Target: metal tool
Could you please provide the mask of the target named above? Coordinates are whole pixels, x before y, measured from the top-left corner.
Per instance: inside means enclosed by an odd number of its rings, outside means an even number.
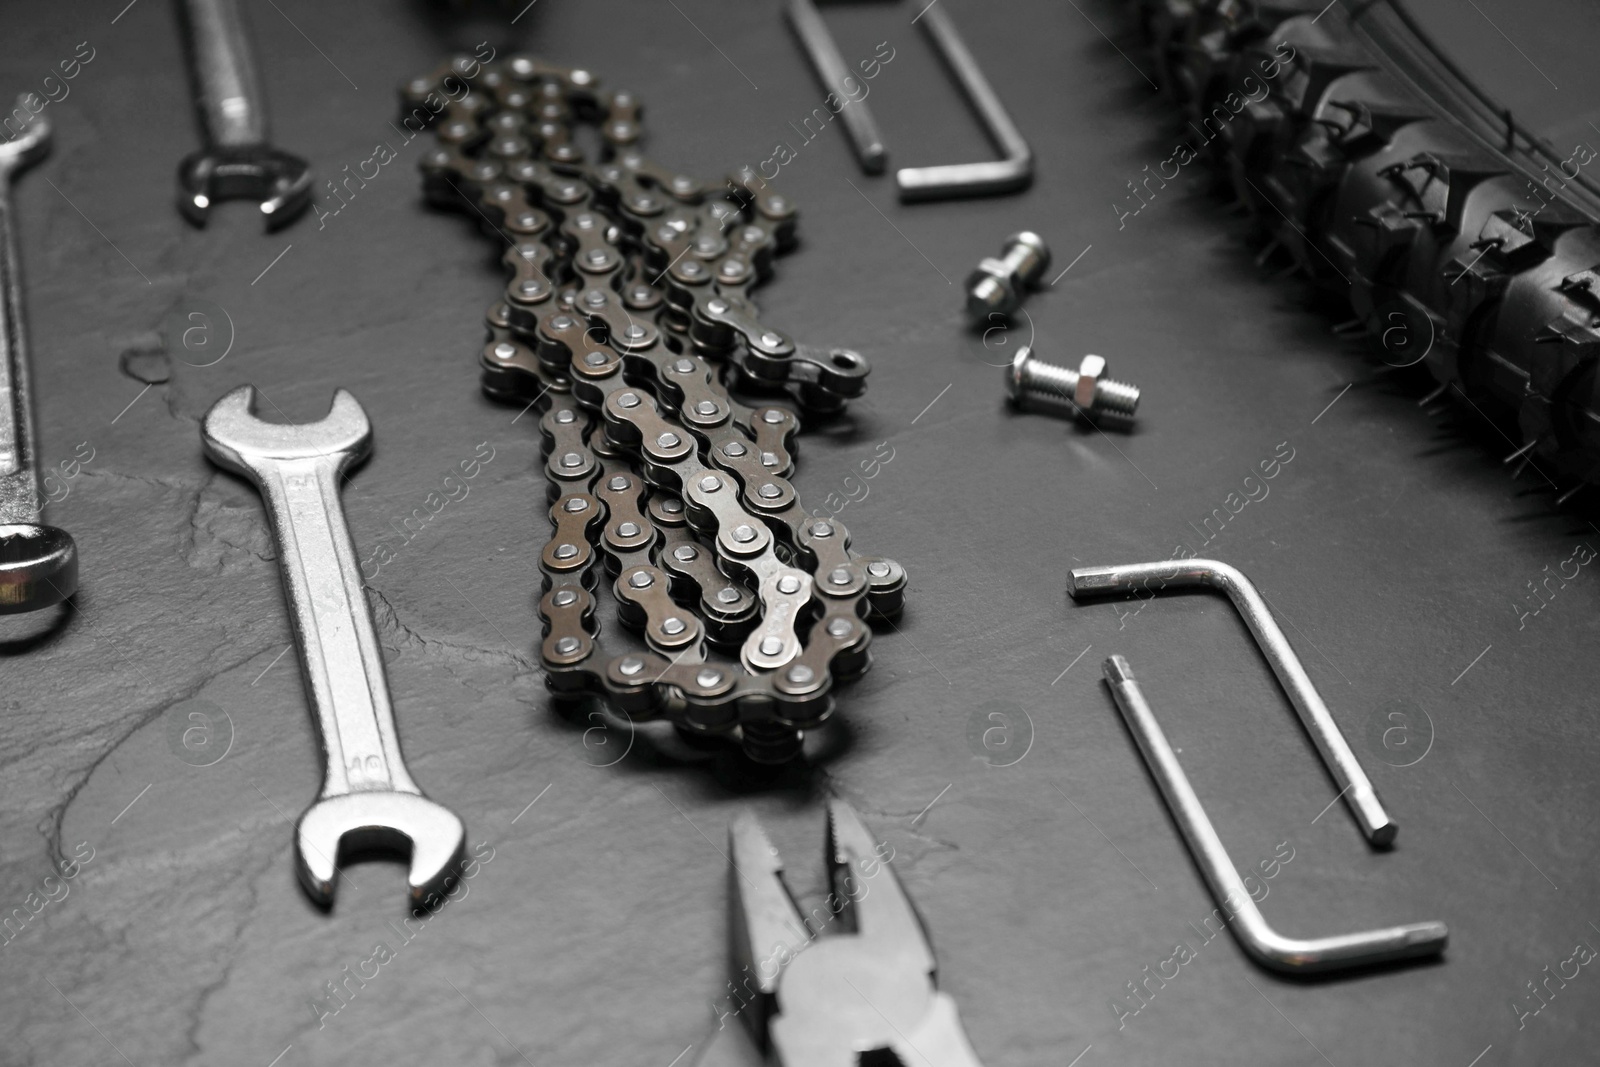
[[[448,88],[460,80],[459,65],[448,63],[402,87],[402,110],[426,115],[427,100],[447,100],[421,162],[427,197],[514,241],[501,255],[510,277],[489,308],[487,343],[477,351],[484,390],[519,407],[541,409],[552,531],[538,561],[542,579],[540,660],[549,689],[567,698],[595,693],[633,721],[662,716],[699,741],[725,740],[756,762],[781,763],[800,755],[805,735],[831,716],[836,685],[870,667],[871,617],[894,617],[903,605],[907,572],[894,561],[857,552],[836,511],[807,510],[790,478],[802,417],[839,412],[866,389],[868,362],[854,350],[801,345],[762,321],[753,294],[795,242],[796,202],[747,168],[714,186],[652,163],[639,148],[641,103],[635,94],[603,87],[594,73],[513,55],[482,65],[481,83],[500,86],[494,109]],[[616,602],[618,627],[598,625],[602,585]],[[599,161],[585,159],[591,133],[602,146]],[[618,640],[624,627],[644,640]]]
[[[1009,399],[1019,404],[1030,399],[1043,399],[1056,402],[1069,401],[1080,412],[1091,414],[1110,413],[1130,418],[1135,414],[1140,398],[1140,390],[1131,384],[1105,377],[1106,362],[1102,356],[1091,354],[1084,356],[1076,371],[1037,358],[1029,345],[1021,345],[1005,375]]]
[[[354,851],[411,849],[409,884],[412,902],[420,904],[440,892],[456,869],[464,847],[465,826],[453,812],[423,795],[405,768],[387,688],[384,666],[354,549],[337,493],[340,475],[369,454],[373,435],[365,412],[349,391],[336,390],[329,415],[315,424],[270,424],[254,416],[255,389],[247,384],[225,395],[207,412],[201,428],[205,451],[214,462],[255,482],[267,506],[309,696],[319,725],[327,765],[320,796],[300,818],[296,835],[299,879],[318,903],[331,904],[341,844]]]
[[[788,0],[786,12],[824,87],[832,93],[845,93],[844,81],[854,76],[840,52],[821,15],[812,0]],[[864,100],[851,99],[838,113],[843,121],[862,171],[871,175],[881,174],[885,169],[887,154],[878,126]]]
[[[1105,567],[1088,567],[1071,569],[1069,591],[1074,598],[1145,592],[1152,596],[1160,589],[1205,586],[1224,592],[1239,612],[1290,699],[1332,777],[1342,787],[1340,794],[1369,842],[1378,847],[1391,846],[1398,829],[1385,810],[1373,786],[1260,593],[1239,569],[1217,560],[1181,559]]]
[[[1008,316],[1019,308],[1027,291],[1040,287],[1040,281],[1050,262],[1050,252],[1041,236],[1030,231],[1022,231],[1007,237],[1000,258],[983,258],[967,279],[967,311],[974,324],[992,326],[994,315]]]
[[[921,22],[948,68],[978,114],[986,133],[1002,153],[1001,160],[904,168],[896,172],[896,183],[902,201],[920,201],[1013,192],[1031,184],[1034,155],[945,11],[936,4],[921,5],[921,13],[913,21]],[[786,11],[822,83],[834,92],[851,73],[813,0],[788,0]],[[864,100],[852,100],[840,112],[859,163],[865,174],[881,174],[888,156],[879,128]]]
[[[1246,953],[1266,967],[1290,973],[1312,973],[1434,955],[1445,949],[1449,932],[1444,922],[1430,921],[1312,939],[1287,938],[1270,927],[1256,906],[1181,767],[1172,748],[1138,686],[1125,659],[1117,654],[1104,661],[1104,671],[1118,706],[1190,850],[1220,906],[1229,912],[1234,933]]]
[[[986,132],[1004,156],[1001,160],[904,168],[896,172],[896,181],[902,201],[920,201],[961,196],[991,195],[1025,189],[1032,181],[1034,155],[942,6],[932,2],[918,18],[981,119]]]
[[[267,116],[257,71],[236,0],[183,0],[191,70],[206,146],[180,163],[178,209],[196,226],[205,225],[211,205],[219,200],[244,198],[258,201],[269,230],[290,224],[311,203],[311,172],[305,160],[272,147],[268,142]]]
[[[36,113],[16,138],[0,145],[0,287],[3,291],[0,330],[0,476],[0,614],[16,614],[47,607],[69,598],[77,588],[78,557],[74,540],[66,531],[41,523],[42,502],[39,486],[22,285],[10,185],[15,174],[48,152],[51,128],[48,118]],[[30,112],[19,106],[18,115]]]
[[[837,799],[830,800],[826,856],[833,891],[827,907],[845,922],[854,921],[855,933],[827,937],[808,929],[781,876],[782,862],[757,818],[746,811],[730,826],[730,883],[734,909],[732,962],[735,985],[749,990],[754,1000],[740,1009],[762,1048],[772,1050],[783,1067],[854,1067],[878,1050],[891,1050],[901,1065],[928,1064],[937,1067],[977,1067],[979,1062],[964,1032],[954,1000],[935,987],[935,957],[921,922],[891,867],[879,856],[874,840],[850,805]]]

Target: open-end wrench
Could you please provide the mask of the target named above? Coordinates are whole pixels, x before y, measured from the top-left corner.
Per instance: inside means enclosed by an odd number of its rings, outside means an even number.
[[[266,502],[307,687],[321,731],[327,767],[320,797],[302,814],[297,827],[298,873],[308,893],[321,904],[331,904],[341,843],[352,852],[411,849],[409,884],[412,901],[422,904],[439,892],[458,865],[464,847],[465,825],[452,811],[424,796],[404,767],[381,656],[354,549],[338,496],[339,475],[369,454],[373,435],[365,412],[349,391],[336,390],[329,415],[315,424],[271,424],[254,416],[255,389],[247,384],[227,394],[213,405],[201,424],[205,452],[214,462],[255,482]]]
[[[75,542],[66,531],[40,523],[41,509],[19,261],[9,187],[13,175],[48,152],[51,126],[42,113],[33,116],[19,137],[0,145],[0,292],[0,453],[0,614],[22,613],[56,604],[76,592],[78,563]]]
[[[305,160],[269,146],[263,94],[236,0],[182,0],[192,74],[206,145],[183,160],[179,169],[179,210],[195,225],[204,226],[213,201],[246,198],[258,201],[269,230],[290,224],[308,205],[311,198],[311,172]]]

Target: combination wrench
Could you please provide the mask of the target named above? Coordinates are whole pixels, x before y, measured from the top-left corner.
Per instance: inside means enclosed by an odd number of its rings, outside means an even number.
[[[312,191],[310,166],[304,160],[269,145],[264,98],[236,0],[183,0],[182,4],[192,75],[206,145],[180,163],[178,209],[196,226],[205,226],[211,204],[218,200],[246,198],[258,201],[269,230],[288,225],[309,205]]]
[[[267,506],[307,688],[319,726],[326,760],[325,778],[319,798],[302,815],[296,829],[297,867],[304,888],[320,904],[331,905],[341,844],[353,852],[410,850],[409,889],[414,904],[440,893],[462,859],[465,825],[452,811],[422,795],[403,763],[381,655],[356,556],[337,492],[341,474],[370,454],[373,433],[365,412],[348,390],[336,390],[329,415],[314,424],[272,424],[255,417],[255,389],[247,384],[226,394],[206,413],[201,430],[206,454],[221,467],[243,475],[257,485]]]
[[[48,152],[51,124],[38,113],[15,139],[0,145],[0,291],[0,416],[0,614],[17,614],[43,608],[65,600],[77,590],[78,561],[75,542],[68,532],[42,523],[23,301],[13,211],[9,193],[12,176]]]

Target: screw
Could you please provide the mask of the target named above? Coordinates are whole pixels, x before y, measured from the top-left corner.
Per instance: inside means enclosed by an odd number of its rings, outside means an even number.
[[[1019,403],[1030,397],[1069,401],[1082,411],[1111,412],[1130,417],[1134,415],[1140,398],[1140,389],[1127,383],[1105,377],[1105,359],[1097,355],[1086,355],[1076,371],[1034,357],[1030,346],[1023,345],[1018,351],[1005,377],[1011,400]]]
[[[1040,236],[1030,231],[1022,231],[1007,238],[999,259],[984,258],[967,280],[967,311],[973,322],[987,325],[991,314],[1007,315],[1019,307],[1026,290],[1039,287],[1040,279],[1050,263],[1050,252]]]

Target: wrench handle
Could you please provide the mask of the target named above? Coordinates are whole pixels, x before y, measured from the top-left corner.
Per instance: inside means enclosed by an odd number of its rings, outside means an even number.
[[[12,202],[9,193],[10,165],[0,168],[0,317],[0,418],[0,524],[34,524],[39,521],[40,507],[36,465],[22,295]]]
[[[319,722],[327,764],[323,798],[364,791],[421,792],[407,772],[401,756],[384,667],[353,544],[338,497],[338,476],[349,457],[337,454],[279,461],[253,468],[269,511],[280,558],[280,566],[310,698]]]
[[[183,0],[191,53],[191,66],[198,96],[198,106],[210,146],[237,147],[267,143],[266,114],[256,67],[236,0]]]

